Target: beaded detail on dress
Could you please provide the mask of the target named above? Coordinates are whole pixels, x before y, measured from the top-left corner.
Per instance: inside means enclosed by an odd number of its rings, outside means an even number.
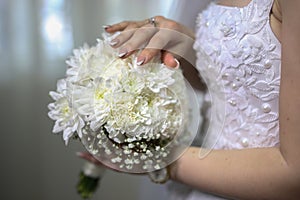
[[[274,0],[252,0],[247,6],[242,8],[219,5],[215,3],[211,3],[206,10],[200,13],[196,22],[196,40],[194,47],[197,53],[197,68],[205,80],[208,85],[210,93],[219,100],[215,101],[219,104],[218,116],[216,121],[212,123],[208,134],[214,134],[214,124],[218,124],[223,126],[217,143],[213,148],[220,149],[239,149],[244,148],[267,147],[279,145],[279,97],[281,58],[281,46],[271,29],[269,22],[269,14]]]
[[[269,14],[274,0],[253,0],[245,7],[241,8],[218,5],[213,2],[198,16],[196,23],[196,40],[194,46],[197,56],[197,61],[196,66],[202,76],[208,85],[210,95],[213,100],[213,105],[211,108],[211,117],[215,112],[217,116],[213,117],[207,134],[213,137],[208,137],[209,146],[217,139],[217,144],[211,147],[218,149],[236,149],[262,147],[271,147],[279,144],[279,94],[281,59],[281,47],[280,43],[274,35],[269,24]],[[224,198],[205,193],[185,187],[180,189],[171,182],[168,186],[171,194],[170,199],[175,200],[220,200]],[[222,127],[219,137],[215,136]]]

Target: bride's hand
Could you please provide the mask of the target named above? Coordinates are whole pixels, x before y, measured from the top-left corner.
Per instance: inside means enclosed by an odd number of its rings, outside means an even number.
[[[78,157],[83,159],[87,161],[96,165],[96,166],[103,167],[105,169],[114,170],[112,171],[119,172],[123,172],[114,168],[109,167],[106,165],[105,165],[98,160],[91,154],[88,152],[77,152],[76,154]],[[140,175],[144,175],[146,173],[139,173]]]
[[[141,21],[125,21],[109,26],[105,26],[105,32],[111,33],[120,32],[120,34],[111,41],[111,45],[115,48],[119,48],[119,57],[123,58],[127,57],[136,51],[143,47],[143,49],[137,57],[137,64],[140,65],[144,64],[148,62],[154,57],[160,55],[162,62],[168,66],[173,67],[177,67],[179,64],[176,58],[181,57],[185,58],[185,54],[192,46],[194,41],[194,37],[193,32],[186,27],[174,21],[161,16],[157,16],[150,19],[145,20]]]
[[[111,168],[105,165],[98,160],[91,154],[88,152],[77,152],[76,155],[81,158],[89,162],[94,164],[95,165],[103,168],[106,169],[112,170],[116,172],[122,172],[120,171],[119,171],[113,168]]]
[[[87,152],[78,152],[75,154],[79,157],[92,163],[99,166],[103,166],[104,168],[104,165],[93,156],[89,153]]]

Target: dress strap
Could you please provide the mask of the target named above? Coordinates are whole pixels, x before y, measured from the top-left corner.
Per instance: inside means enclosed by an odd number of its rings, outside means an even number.
[[[257,4],[255,5],[262,8],[265,7],[264,11],[268,13],[269,14],[272,8],[274,0],[252,0],[252,3],[255,4]]]

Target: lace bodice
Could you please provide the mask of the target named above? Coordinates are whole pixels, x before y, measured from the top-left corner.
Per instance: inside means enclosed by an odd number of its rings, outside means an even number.
[[[272,0],[253,0],[245,7],[241,8],[224,6],[213,3],[203,12],[199,15],[197,21],[196,40],[194,47],[197,53],[197,67],[207,83],[213,100],[217,105],[216,116],[212,125],[216,124],[223,127],[218,132],[220,135],[215,148],[222,149],[264,147],[268,147],[278,145],[279,141],[279,125],[278,104],[279,96],[281,57],[281,47],[279,42],[273,33],[269,23],[269,15],[273,2]],[[213,126],[207,134],[217,134]]]
[[[202,76],[208,85],[209,91],[208,97],[211,97],[213,105],[211,107],[211,117],[206,145],[216,149],[236,149],[275,146],[279,144],[279,94],[281,59],[281,46],[271,29],[269,22],[269,14],[274,0],[252,0],[248,5],[242,8],[222,6],[212,2],[198,17],[196,23],[196,40],[194,46],[197,56],[197,61],[196,66]],[[168,187],[172,194],[170,198],[173,200],[213,200],[222,198],[211,195],[176,184],[170,184]]]

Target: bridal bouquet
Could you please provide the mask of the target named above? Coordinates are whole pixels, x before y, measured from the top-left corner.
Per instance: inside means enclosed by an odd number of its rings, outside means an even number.
[[[103,164],[117,170],[132,173],[143,173],[161,169],[165,167],[177,158],[190,143],[196,133],[187,134],[186,128],[187,124],[188,108],[187,88],[185,80],[180,69],[171,69],[160,63],[154,61],[143,66],[137,66],[134,55],[124,59],[120,59],[116,50],[109,45],[110,38],[105,36],[103,40],[98,38],[96,45],[90,47],[86,45],[79,49],[75,49],[72,56],[66,62],[68,66],[65,78],[57,81],[57,90],[49,92],[54,102],[49,104],[49,116],[54,122],[53,133],[61,133],[66,145],[71,138],[78,138],[90,153]]]

